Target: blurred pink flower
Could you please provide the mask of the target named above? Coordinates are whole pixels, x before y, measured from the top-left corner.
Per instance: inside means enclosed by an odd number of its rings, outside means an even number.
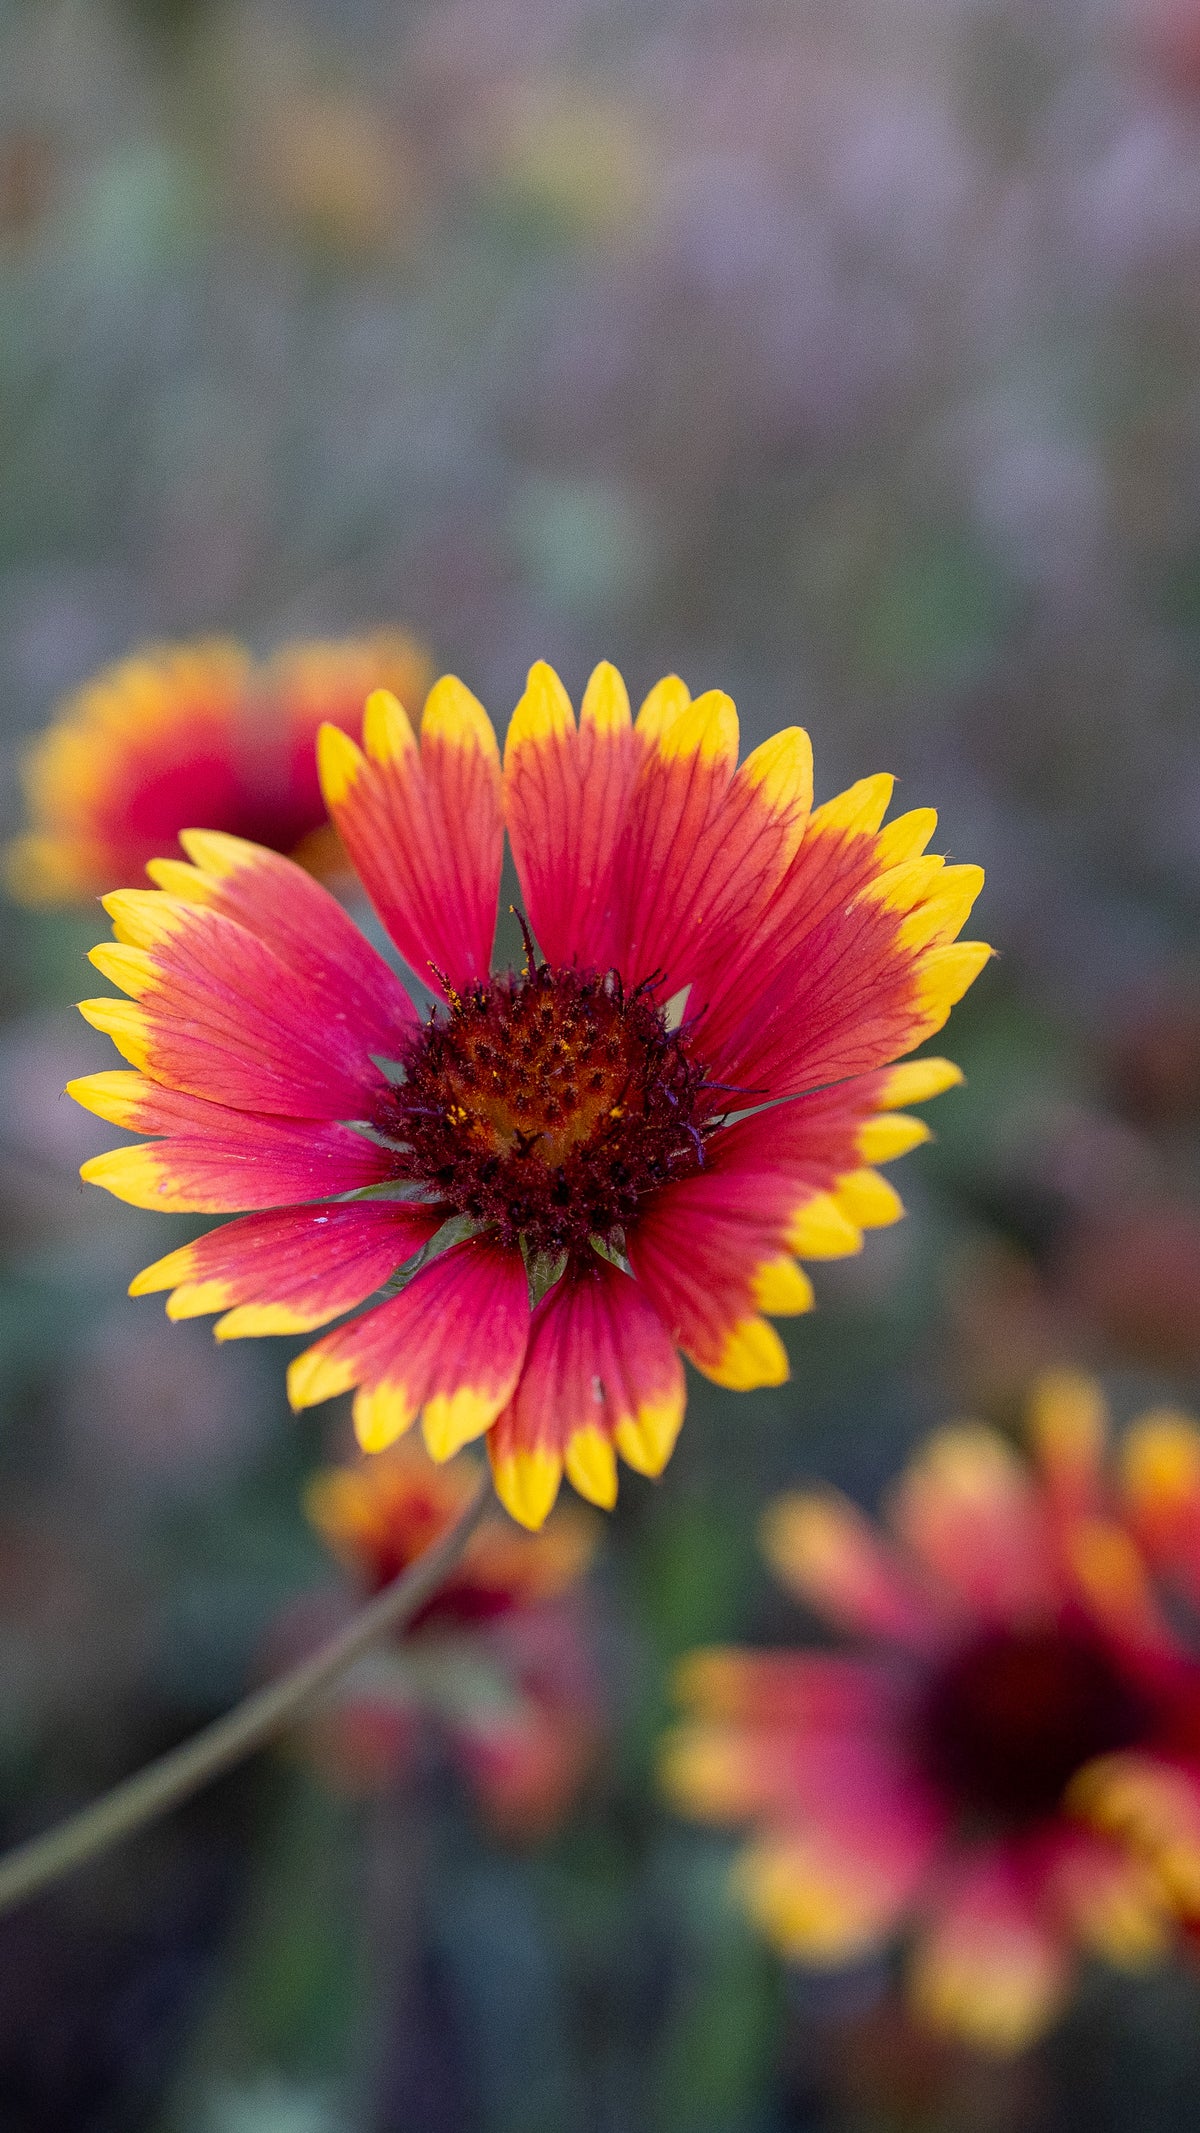
[[[566,1813],[595,1754],[600,1730],[597,1691],[573,1590],[586,1569],[596,1540],[591,1515],[564,1505],[537,1535],[522,1534],[504,1515],[491,1515],[477,1528],[460,1562],[400,1639],[362,1664],[310,1737],[319,1764],[342,1790],[371,1793],[397,1781],[429,1744],[437,1741],[464,1775],[485,1819],[498,1834],[515,1841],[532,1841],[554,1827]],[[366,1594],[383,1589],[447,1530],[475,1492],[470,1461],[437,1466],[411,1437],[387,1452],[319,1473],[309,1487],[308,1513],[321,1536]]]
[[[922,2017],[985,2048],[1007,2052],[1028,2044],[1064,2005],[1082,1949],[1137,1968],[1164,1952],[1184,1896],[1200,1914],[1200,1665],[1174,1636],[1151,1588],[1146,1559],[1179,1569],[1200,1597],[1200,1433],[1177,1418],[1146,1417],[1128,1436],[1120,1488],[1106,1466],[1106,1418],[1097,1386],[1062,1374],[1042,1381],[1032,1401],[1032,1463],[986,1426],[964,1423],[933,1436],[903,1475],[891,1506],[892,1542],[834,1492],[785,1497],[767,1514],[765,1548],[780,1578],[828,1620],[862,1640],[863,1652],[705,1650],[684,1661],[679,1691],[689,1714],[665,1744],[665,1782],[677,1804],[696,1818],[751,1826],[736,1885],[754,1920],[789,1959],[818,1965],[849,1962],[879,1949],[902,1924],[912,1929],[910,1992]]]

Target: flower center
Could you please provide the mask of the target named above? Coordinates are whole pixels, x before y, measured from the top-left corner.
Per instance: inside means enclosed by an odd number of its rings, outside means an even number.
[[[627,995],[616,973],[601,975],[542,965],[519,975],[508,973],[453,999],[450,1011],[425,1025],[405,1062],[406,1080],[394,1093],[397,1115],[388,1128],[408,1150],[410,1174],[463,1214],[536,1252],[581,1249],[594,1237],[617,1244],[646,1192],[703,1167],[703,1069],[644,988]]]
[[[1055,1810],[1072,1775],[1092,1757],[1130,1745],[1144,1730],[1149,1714],[1102,1647],[1082,1632],[1054,1627],[1043,1630],[986,1632],[953,1658],[935,1680],[917,1717],[918,1751],[928,1773],[965,1815],[1011,1824],[1032,1821]]]

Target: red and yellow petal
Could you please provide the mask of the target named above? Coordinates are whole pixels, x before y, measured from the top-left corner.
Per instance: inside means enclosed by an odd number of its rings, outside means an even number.
[[[888,1724],[895,1706],[895,1676],[881,1664],[820,1650],[753,1650],[731,1647],[708,1647],[690,1651],[675,1669],[673,1684],[676,1698],[686,1711],[698,1719],[841,1731],[865,1731]]]
[[[158,1211],[224,1213],[325,1199],[395,1180],[395,1153],[343,1124],[314,1119],[288,1120],[235,1110],[164,1087],[139,1073],[118,1070],[90,1075],[68,1083],[68,1093],[81,1105],[117,1125],[163,1138],[109,1151],[84,1163],[80,1175],[133,1205]]]
[[[735,1871],[735,1886],[754,1923],[788,1961],[824,1967],[859,1961],[887,1943],[915,1901],[935,1855],[938,1837],[922,1815],[884,1814],[847,1818],[840,1827],[814,1825],[793,1830],[770,1829],[751,1845]]]
[[[794,1493],[776,1500],[763,1519],[763,1550],[780,1581],[825,1619],[839,1628],[918,1650],[928,1650],[939,1638],[941,1627],[938,1612],[902,1558],[856,1506],[833,1490]]]
[[[1126,1516],[1143,1549],[1156,1566],[1181,1574],[1192,1589],[1200,1589],[1200,1430],[1191,1416],[1174,1409],[1163,1408],[1149,1411],[1134,1420],[1122,1443],[1120,1457],[1120,1485]]]
[[[731,699],[716,690],[694,701],[662,699],[639,717],[637,735],[646,747],[629,800],[612,878],[611,916],[605,955],[632,985],[656,977],[661,997],[669,997],[735,955],[760,921],[802,840],[812,800],[812,753],[807,734],[797,727],[774,735],[737,768],[738,720]]]
[[[455,1245],[424,1267],[401,1294],[333,1332],[294,1361],[288,1373],[289,1398],[297,1410],[355,1388],[355,1429],[363,1449],[378,1452],[396,1440],[421,1413],[426,1446],[435,1459],[444,1460],[489,1429],[514,1392],[525,1354],[530,1324],[527,1276],[520,1253],[477,1238]]]
[[[820,976],[837,980],[842,956],[855,954],[855,944],[863,930],[863,913],[856,924],[848,924],[848,907],[883,868],[877,833],[891,798],[894,780],[882,775],[865,780],[811,813],[803,839],[759,926],[745,941],[741,955],[704,971],[700,981],[706,1003],[706,1037],[716,1056],[725,1060],[736,1037],[764,1017],[787,1012],[775,999],[795,970],[810,961]],[[757,1012],[751,1015],[748,988],[753,990]],[[769,1042],[772,1032],[762,1029],[760,1048]],[[890,941],[895,928],[887,927],[883,936]]]
[[[514,1518],[528,1527],[539,1527],[555,1501],[563,1469],[580,1495],[610,1509],[617,1494],[616,1452],[640,1473],[658,1475],[669,1459],[684,1414],[685,1394],[683,1371],[668,1332],[635,1281],[611,1263],[595,1257],[594,1264],[572,1269],[542,1298],[533,1315],[527,1356],[512,1402],[489,1432],[488,1447],[498,1494]]]
[[[1097,1514],[1107,1490],[1106,1465],[1109,1430],[1108,1411],[1098,1382],[1077,1371],[1058,1371],[1044,1374],[1035,1384],[1028,1409],[1027,1430],[1046,1496],[1056,1517],[1065,1521]]]
[[[1164,1893],[1158,1875],[1123,1844],[1103,1834],[1062,1821],[1049,1841],[1043,1876],[1046,1896],[1075,1944],[1125,1969],[1141,1969],[1164,1956],[1170,1944],[1170,1924]]]
[[[731,1199],[748,1214],[754,1208],[781,1244],[802,1258],[835,1258],[861,1249],[863,1229],[890,1225],[904,1212],[895,1188],[874,1169],[875,1162],[893,1159],[928,1138],[926,1123],[894,1108],[902,1101],[917,1101],[962,1079],[950,1062],[930,1060],[913,1063],[924,1070],[919,1080],[899,1068],[857,1079],[761,1110],[714,1134],[708,1145],[709,1173],[727,1179]]]
[[[903,1062],[887,1069],[878,1076],[878,1091],[874,1099],[881,1111],[898,1109],[909,1104],[926,1101],[963,1082],[962,1071],[952,1062],[943,1058],[931,1056]]]
[[[714,958],[698,976],[689,1009],[704,1007],[704,1040],[719,1079],[778,1098],[879,1069],[936,1032],[991,953],[984,945],[956,941],[983,877],[976,868],[951,868],[920,853],[931,828],[927,809],[879,829],[892,793],[889,777],[871,778],[813,812],[798,850],[762,917],[746,936],[741,954]]]
[[[1066,1934],[1045,1905],[1039,1905],[1037,1885],[1006,1846],[998,1846],[967,1857],[950,1873],[914,1950],[909,1985],[917,2011],[927,2023],[980,2049],[1003,2055],[1022,2051],[1050,2026],[1065,2002],[1074,1964]]]
[[[385,1078],[371,1056],[372,1030],[355,1025],[348,1007],[339,1012],[332,997],[295,973],[246,927],[218,912],[163,893],[147,892],[131,903],[127,893],[117,902],[122,929],[136,931],[143,945],[120,941],[93,949],[92,963],[132,998],[88,1000],[79,1009],[91,1024],[107,1033],[130,1063],[166,1086],[237,1109],[287,1117],[346,1118],[367,1115]]]
[[[676,675],[651,690],[632,726],[625,684],[608,664],[590,677],[578,729],[563,684],[547,665],[535,665],[510,726],[505,747],[505,811],[533,929],[550,961],[617,967],[631,986],[655,974],[665,997],[689,984],[703,957],[719,958],[753,927],[797,849],[812,800],[812,748],[799,726],[769,740],[737,770],[737,715],[728,696],[714,690],[694,702]]]
[[[909,1466],[893,1494],[891,1521],[950,1602],[960,1604],[970,1615],[1003,1622],[1045,1617],[1057,1604],[1060,1590],[1045,1507],[1031,1470],[998,1433],[981,1425],[966,1424],[936,1432]]]
[[[433,675],[424,649],[401,631],[386,627],[365,636],[331,640],[304,640],[282,645],[253,676],[244,723],[243,754],[248,804],[231,818],[192,811],[188,820],[201,819],[213,828],[238,827],[277,851],[286,852],[319,877],[346,872],[346,852],[329,822],[318,775],[316,744],[319,727],[327,722],[354,734],[360,730],[363,706],[374,689],[386,688],[405,703],[420,706]]]
[[[336,900],[300,866],[274,852],[219,831],[184,829],[179,836],[192,864],[165,858],[152,859],[147,871],[169,896],[216,912],[238,923],[260,940],[313,992],[323,1014],[343,1019],[359,1031],[367,1052],[392,1057],[417,1025],[417,1015],[401,983]],[[163,927],[162,904],[150,891],[124,891],[104,898],[117,940],[152,949]]]
[[[862,1828],[871,1826],[927,1845],[938,1838],[946,1823],[946,1807],[914,1773],[903,1746],[904,1736],[896,1698],[866,1670],[858,1683],[821,1684],[790,1676],[773,1654],[721,1654],[726,1675],[738,1661],[764,1662],[752,1675],[754,1712],[687,1720],[666,1737],[660,1767],[662,1781],[677,1808],[694,1819],[717,1823],[746,1822],[819,1830],[858,1841]],[[780,1677],[785,1700],[782,1708],[770,1709],[761,1693],[770,1686],[772,1664]]]
[[[1067,1796],[1069,1808],[1090,1826],[1120,1842],[1151,1866],[1172,1910],[1188,1920],[1200,1920],[1200,1770],[1152,1750],[1129,1749],[1094,1759],[1074,1777]]]
[[[689,1359],[714,1382],[737,1390],[784,1383],[790,1373],[787,1354],[779,1335],[757,1305],[773,1309],[810,1307],[811,1291],[762,1220],[745,1218],[731,1199],[729,1180],[702,1174],[661,1192],[627,1239],[630,1262],[653,1307]]]
[[[778,1818],[790,1808],[794,1765],[793,1738],[777,1727],[686,1720],[669,1731],[659,1746],[658,1782],[674,1810],[694,1821],[721,1826]]]
[[[396,1201],[370,1201],[317,1206],[295,1206],[250,1215],[212,1231],[142,1270],[130,1286],[132,1296],[170,1289],[166,1309],[172,1319],[223,1312],[215,1330],[218,1339],[267,1334],[292,1334],[310,1330],[362,1304],[433,1237],[444,1219],[444,1211]]]
[[[584,695],[578,727],[570,701],[554,670],[541,661],[530,670],[527,687],[510,720],[504,751],[504,813],[530,925],[546,959],[555,964],[603,968],[608,956],[607,932],[614,866],[631,790],[646,742],[634,733],[624,681],[607,662],[595,668]]]
[[[1063,1534],[1063,1557],[1078,1596],[1091,1615],[1132,1660],[1137,1655],[1171,1662],[1178,1648],[1154,1588],[1144,1554],[1127,1528],[1116,1518],[1096,1515],[1072,1520]]]
[[[428,694],[418,736],[399,701],[382,690],[370,698],[364,718],[362,750],[335,726],[321,729],[319,759],[324,797],[362,882],[400,952],[422,982],[443,993],[487,980],[496,921],[503,839],[500,760],[494,732],[484,709],[459,680],[444,676]]]
[[[735,1389],[782,1382],[787,1373],[786,1351],[764,1315],[794,1315],[812,1307],[812,1287],[794,1257],[824,1259],[859,1251],[864,1229],[896,1222],[904,1210],[891,1184],[863,1159],[864,1154],[897,1154],[925,1137],[924,1123],[887,1109],[890,1076],[878,1075],[764,1110],[712,1134],[706,1149],[706,1170],[657,1193],[628,1235],[631,1265],[684,1351],[707,1377]],[[944,1062],[928,1062],[930,1087],[949,1086],[957,1073]],[[877,1121],[897,1132],[873,1133]]]

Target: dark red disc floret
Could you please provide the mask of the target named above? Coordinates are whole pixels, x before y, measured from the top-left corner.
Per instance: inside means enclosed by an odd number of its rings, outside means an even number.
[[[703,1168],[705,1127],[711,1120],[703,1067],[693,1054],[685,1030],[671,1030],[647,986],[627,993],[615,973],[599,974],[543,965],[501,976],[452,998],[449,1012],[437,1010],[412,1044],[385,1128],[404,1147],[406,1173],[449,1207],[532,1252],[584,1249],[591,1237],[617,1243],[648,1192]]]
[[[915,1747],[927,1773],[970,1822],[1018,1826],[1057,1812],[1070,1779],[1092,1758],[1133,1745],[1147,1729],[1151,1716],[1142,1694],[1104,1645],[1084,1629],[1057,1624],[1042,1627],[989,1629],[981,1632],[935,1673],[917,1714]]]

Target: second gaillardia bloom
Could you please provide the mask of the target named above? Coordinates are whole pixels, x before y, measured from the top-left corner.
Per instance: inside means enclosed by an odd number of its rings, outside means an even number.
[[[982,1423],[939,1430],[916,1454],[890,1498],[887,1533],[832,1490],[781,1498],[764,1520],[764,1547],[778,1578],[824,1622],[854,1639],[851,1649],[698,1650],[683,1661],[677,1682],[686,1716],[666,1742],[662,1774],[678,1808],[698,1820],[747,1829],[735,1886],[753,1921],[790,1961],[832,1967],[874,1957],[906,1931],[910,1996],[922,2020],[988,2051],[1028,2047],[1063,2010],[1086,1953],[1135,1971],[1166,1955],[1180,1926],[1193,1939],[1200,1925],[1200,1664],[1194,1639],[1200,1555],[1200,1433],[1187,1417],[1160,1409],[1139,1417],[1114,1456],[1100,1387],[1069,1372],[1036,1385],[1030,1412],[1030,1458]]]
[[[335,727],[319,739],[323,793],[347,850],[401,957],[437,999],[428,1019],[330,894],[286,858],[222,834],[185,832],[189,861],[153,861],[157,891],[121,890],[105,899],[117,937],[92,959],[129,997],[82,1004],[137,1071],[102,1073],[71,1084],[75,1097],[116,1124],[156,1137],[91,1160],[83,1175],[139,1206],[218,1213],[254,1208],[138,1275],[133,1292],[166,1289],[172,1316],[221,1311],[217,1336],[308,1331],[389,1292],[294,1361],[288,1387],[297,1408],[354,1388],[359,1442],[379,1451],[422,1416],[426,1445],[439,1460],[486,1433],[497,1490],[516,1519],[539,1526],[566,1475],[595,1504],[616,1500],[616,1455],[650,1475],[668,1460],[686,1404],[680,1350],[713,1382],[739,1390],[784,1381],[787,1355],[769,1317],[808,1309],[812,1290],[796,1259],[846,1255],[903,1210],[874,1164],[918,1144],[927,1129],[901,1110],[960,1079],[946,1060],[893,1063],[939,1029],[990,953],[956,939],[981,885],[981,870],[924,855],[937,818],[922,808],[882,826],[894,781],[876,775],[814,810],[809,738],[792,727],[738,761],[738,719],[730,698],[664,679],[632,718],[622,678],[605,664],[589,680],[579,722],[555,673],[538,664],[510,723],[503,760],[484,708],[452,677],[433,687],[418,731],[387,692],[368,700],[362,749]],[[522,970],[491,972],[506,828],[533,943]]]

